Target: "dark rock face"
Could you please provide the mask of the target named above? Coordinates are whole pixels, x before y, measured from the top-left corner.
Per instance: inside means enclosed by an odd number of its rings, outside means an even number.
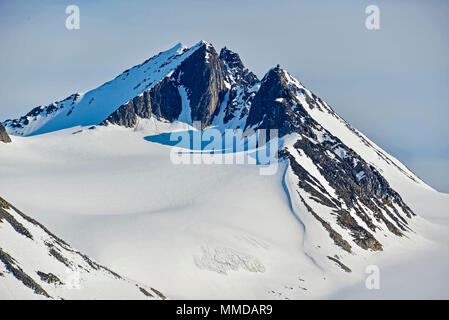
[[[137,123],[137,117],[148,119],[154,114],[158,118],[162,118],[172,122],[177,119],[182,110],[182,101],[177,87],[177,83],[171,78],[166,77],[152,88],[144,92],[121,106],[104,121],[100,124],[104,125],[108,123],[115,124],[127,127],[134,127]]]
[[[102,124],[110,123],[119,125],[127,127],[134,127],[137,122],[137,116],[144,118],[148,118],[151,117],[151,105],[149,95],[149,91],[145,91],[143,94],[136,97],[121,106],[105,120]]]
[[[11,141],[11,140],[7,132],[6,131],[6,130],[0,122],[0,142],[6,143],[10,143]]]
[[[293,91],[288,87],[288,83],[283,70],[277,67],[269,71],[262,80],[261,85],[252,102],[248,118],[246,124],[246,128],[251,127],[255,129],[279,129],[279,136],[294,132],[299,120],[297,119],[298,111],[302,107],[296,99]],[[300,114],[306,114],[305,110]],[[296,116],[293,110],[294,108],[296,112]]]
[[[205,43],[184,61],[176,70],[172,77],[179,80],[179,84],[185,88],[190,102],[192,121],[201,121],[202,128],[207,127],[211,122],[214,115],[219,112],[219,107],[226,93],[227,89],[225,83],[227,79],[226,67],[212,46]]]
[[[176,81],[172,78],[165,78],[152,89],[150,94],[153,113],[156,117],[165,119],[169,121],[174,121],[178,118],[182,110],[182,101],[177,85]]]
[[[105,120],[100,124],[105,125],[109,123],[133,128],[137,122],[137,117],[144,118],[149,118],[154,115],[159,119],[171,121],[177,120],[182,110],[182,99],[179,91],[182,87],[186,92],[190,105],[192,121],[200,121],[203,128],[209,126],[220,111],[220,107],[226,95],[228,95],[225,110],[224,124],[237,116],[241,119],[248,114],[251,102],[256,94],[249,90],[259,82],[258,78],[244,66],[238,54],[224,48],[220,52],[220,56],[210,44],[203,43],[200,47],[180,64],[171,75],[165,78],[151,88],[121,106]]]
[[[245,67],[238,54],[224,47],[220,51],[219,57],[225,64],[228,70],[232,75],[233,79],[236,83],[245,87],[246,88],[250,88],[255,85],[259,81],[256,75],[250,71]]]
[[[229,95],[225,111],[224,122],[225,124],[235,117],[239,117],[239,120],[248,114],[250,104],[256,93],[251,93],[251,88],[259,82],[259,80],[252,72],[245,68],[238,54],[231,51],[225,47],[220,52],[219,58],[223,61],[229,74],[229,80],[231,87],[229,91]]]
[[[37,275],[41,278],[41,280],[46,282],[46,283],[59,285],[63,285],[63,282],[55,275],[51,273],[45,273],[40,271],[36,271]]]
[[[27,229],[2,207],[0,207],[0,222],[2,222],[4,218],[13,228],[16,232],[23,235],[32,240],[33,240],[33,236],[31,234]]]
[[[346,272],[350,273],[351,272],[353,271],[337,259],[333,257],[328,256],[327,258],[332,261],[336,263],[340,268]]]
[[[319,171],[335,191],[339,198],[347,207],[356,209],[357,215],[374,231],[372,220],[367,216],[366,211],[362,206],[363,205],[370,209],[374,214],[375,219],[384,222],[390,231],[397,235],[401,235],[400,230],[406,230],[407,221],[393,205],[400,207],[403,215],[409,218],[414,214],[409,207],[405,204],[399,194],[392,189],[387,182],[374,167],[368,164],[356,153],[341,143],[338,138],[329,135],[327,140],[321,143],[315,144],[308,139],[302,139],[297,141],[294,147],[302,152],[310,158],[313,162],[318,164]],[[386,213],[396,223],[396,227],[387,220],[382,212]],[[331,152],[334,154],[337,147],[340,154],[337,158],[328,157]]]
[[[182,110],[182,99],[179,92],[181,87],[186,90],[188,99],[190,103],[192,121],[201,121],[203,128],[209,126],[215,114],[219,111],[219,107],[226,93],[225,79],[227,80],[226,68],[213,47],[205,43],[177,67],[171,76],[165,78],[150,89],[121,106],[105,120],[102,124],[111,123],[131,127],[136,126],[137,116],[144,118],[149,118],[154,114],[156,117],[171,121],[177,120]]]

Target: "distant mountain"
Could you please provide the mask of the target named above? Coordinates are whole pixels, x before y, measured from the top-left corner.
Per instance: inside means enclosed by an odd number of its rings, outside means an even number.
[[[76,93],[67,98],[44,107],[40,106],[18,119],[3,121],[9,134],[25,136],[41,134],[75,126],[116,125],[132,128],[136,126],[140,119],[155,119],[167,122],[177,121],[189,124],[200,120],[202,129],[210,127],[237,129],[278,129],[282,143],[279,153],[280,157],[289,162],[284,181],[294,214],[320,239],[326,238],[343,252],[358,253],[383,250],[384,244],[398,237],[410,237],[414,231],[411,225],[416,214],[391,185],[392,179],[401,179],[431,189],[405,166],[347,123],[325,102],[310,91],[279,66],[270,69],[261,80],[244,66],[238,54],[224,48],[218,53],[212,45],[202,40],[190,48],[178,45],[149,59],[141,64],[125,71],[121,75],[97,88],[85,93]],[[334,248],[322,251],[323,258],[333,256]],[[345,265],[339,259],[338,265]]]
[[[57,299],[82,299],[88,297],[92,299],[112,299],[116,298],[141,299],[165,299],[164,295],[157,290],[124,278],[111,270],[97,263],[84,254],[74,249],[64,241],[53,234],[43,225],[23,213],[0,197],[0,299],[36,299],[40,298]]]

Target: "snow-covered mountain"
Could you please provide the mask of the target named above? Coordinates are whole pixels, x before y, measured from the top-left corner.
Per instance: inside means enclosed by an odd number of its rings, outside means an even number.
[[[279,286],[289,286],[296,273],[287,271],[281,280],[272,272],[303,265],[309,278],[320,279],[327,273],[337,283],[351,281],[339,279],[338,274],[360,273],[369,262],[426,242],[430,222],[425,219],[430,214],[446,220],[448,199],[428,186],[404,165],[343,120],[332,108],[279,66],[270,69],[261,80],[244,66],[238,54],[224,48],[218,53],[211,44],[202,41],[189,48],[179,44],[124,72],[113,80],[85,93],[76,93],[61,101],[35,108],[23,117],[2,122],[14,142],[8,146],[8,154],[18,158],[20,154],[34,155],[48,167],[46,174],[50,176],[61,170],[69,181],[71,170],[80,165],[78,175],[88,174],[88,181],[97,187],[93,192],[103,194],[97,199],[116,204],[110,209],[137,212],[151,212],[160,218],[139,217],[145,227],[154,231],[145,237],[149,250],[160,253],[162,262],[172,265],[178,263],[181,270],[205,285],[199,292],[206,295],[217,289],[216,296],[241,297],[235,290],[210,273],[228,274],[231,270],[243,270],[264,277],[262,283],[249,288],[256,298],[289,293],[291,297],[302,297],[307,290],[280,290]],[[254,171],[246,165],[244,169],[212,169],[206,166],[177,170],[161,161],[169,162],[167,147],[154,144],[148,149],[149,142],[166,133],[182,130],[211,129],[279,130],[279,162],[282,173],[272,178],[278,186],[262,187],[268,181],[253,177]],[[105,259],[144,283],[154,279],[134,270],[137,266],[118,262],[110,255]],[[161,289],[175,297],[190,298],[192,293],[185,288],[175,287],[161,280],[164,276],[154,280]],[[249,191],[244,200],[241,194],[224,188],[229,181],[234,181],[234,174],[239,175],[238,189]],[[130,182],[118,193],[107,188],[116,182],[109,177],[118,173],[117,179]],[[164,224],[166,234],[173,234],[168,246],[165,237],[151,226]],[[236,244],[225,230],[227,225],[235,227],[231,233],[245,242]],[[103,210],[96,198],[91,203],[92,209],[82,205],[83,211]],[[66,197],[78,198],[84,192],[75,187]],[[173,245],[183,249],[178,256],[167,256]],[[58,180],[50,189],[57,194],[65,184]],[[43,154],[42,144],[48,144],[54,160]],[[436,200],[430,209],[420,195]],[[209,186],[205,193],[215,192],[208,197],[194,192]],[[107,164],[91,172],[90,163],[95,167],[99,160]],[[28,160],[12,162],[3,161],[18,168]],[[172,178],[180,183],[172,184],[166,176],[171,176],[174,169],[178,174]],[[257,212],[250,208],[258,202],[265,204]],[[126,243],[136,235],[130,235],[115,241]],[[214,235],[206,234],[199,226],[215,230]],[[325,286],[317,279],[309,289]],[[267,188],[259,194],[266,196],[264,200],[257,196],[258,188]],[[9,169],[5,167],[1,174],[15,175]],[[220,209],[210,203],[211,198],[221,204]],[[208,272],[206,276],[197,274],[198,269]],[[260,220],[259,228],[254,228],[254,220]],[[193,127],[195,121],[201,122],[201,128]],[[300,248],[303,254],[299,257],[294,251]],[[152,271],[165,273],[164,267]],[[218,195],[229,200],[222,203]],[[194,227],[189,219],[199,222]],[[295,230],[288,230],[287,221]],[[167,249],[163,253],[157,244]],[[194,258],[181,259],[186,254]],[[275,247],[271,253],[263,252]],[[212,205],[214,210],[204,210]],[[281,228],[272,230],[271,225]]]
[[[41,106],[35,108],[26,115],[18,119],[4,121],[3,123],[10,134],[24,136],[40,134],[79,125],[86,126],[108,123],[117,124],[127,127],[135,127],[138,118],[151,118],[154,114],[156,118],[171,121],[177,120],[189,123],[201,120],[203,127],[209,126],[213,120],[228,123],[231,119],[238,118],[244,124],[243,118],[248,112],[249,99],[253,96],[258,79],[254,74],[245,69],[238,55],[224,48],[219,55],[209,43],[202,41],[189,49],[180,44],[147,60],[143,63],[125,71],[121,75],[97,88],[86,93],[76,93],[63,100],[55,102],[45,107]],[[227,104],[220,108],[223,101]]]
[[[116,273],[90,259],[89,257],[70,247],[67,243],[50,232],[46,227],[23,213],[0,197],[0,299],[33,299],[37,298],[60,299],[82,299],[86,297],[93,299],[115,299],[119,298],[138,299],[165,299],[162,293],[152,288],[124,278]]]

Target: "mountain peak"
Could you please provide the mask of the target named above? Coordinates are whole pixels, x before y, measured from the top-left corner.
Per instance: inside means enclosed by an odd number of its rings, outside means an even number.
[[[201,40],[198,42],[193,46],[192,45],[192,49],[194,47],[199,47],[206,46],[206,48],[210,48],[211,46],[213,49],[213,45],[211,43],[204,40]]]
[[[224,47],[220,51],[219,57],[223,60],[230,69],[237,68],[243,69],[244,67],[243,63],[240,58],[240,56],[236,53]]]
[[[255,96],[252,102],[246,125],[247,128],[260,129],[278,129],[280,136],[293,132],[297,126],[297,118],[294,111],[298,103],[295,89],[289,86],[289,82],[288,73],[278,66],[268,70],[261,82],[260,87]]]
[[[269,69],[265,74],[262,80],[262,82],[266,81],[269,78],[276,77],[280,79],[281,78],[285,78],[286,70],[282,69],[279,64],[278,65]]]
[[[177,44],[170,49],[169,50],[175,51],[179,54],[180,54],[186,49],[188,49],[188,47],[184,45],[180,42],[177,43]]]

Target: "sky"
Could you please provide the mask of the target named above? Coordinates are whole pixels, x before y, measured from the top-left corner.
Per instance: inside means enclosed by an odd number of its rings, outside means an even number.
[[[223,1],[206,0],[124,1],[103,0],[91,1],[62,0],[10,1],[0,0],[0,121],[21,116],[34,107],[60,100],[75,92],[87,91],[112,79],[123,71],[180,42],[189,46],[203,39],[213,44],[217,50],[224,46],[239,53],[245,65],[261,78],[268,69],[279,64],[334,108],[342,117],[388,152],[400,160],[438,191],[449,192],[449,1],[348,0],[298,1],[233,0]],[[69,30],[65,28],[66,6],[76,4],[80,10],[80,30]],[[380,10],[380,30],[368,30],[365,26],[367,5],[377,5]]]

